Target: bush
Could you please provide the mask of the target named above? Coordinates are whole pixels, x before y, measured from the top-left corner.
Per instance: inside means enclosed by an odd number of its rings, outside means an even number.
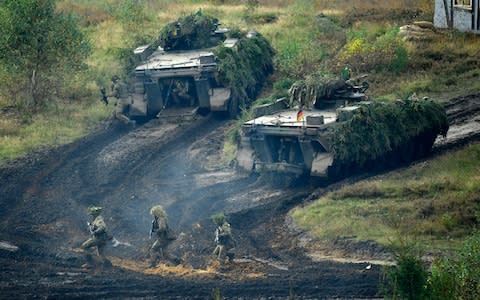
[[[477,230],[464,244],[457,254],[452,259],[445,258],[434,261],[428,283],[431,299],[480,299],[480,234]]]
[[[387,281],[386,295],[390,296],[395,299],[399,298],[402,299],[425,299],[427,295],[427,273],[421,259],[421,253],[415,245],[410,243],[402,245],[397,252],[397,265],[388,269],[386,273]]]
[[[431,268],[431,273],[428,280],[429,294],[432,299],[445,300],[455,299],[455,272],[453,262],[447,258],[443,258],[438,260],[434,261]]]
[[[385,30],[369,31],[363,29],[351,32],[347,42],[340,53],[338,58],[342,65],[346,64],[350,65],[352,69],[358,72],[370,72],[371,70],[382,71],[389,71],[397,74],[404,70],[408,64],[408,52],[404,43],[397,35],[399,29],[394,27]]]

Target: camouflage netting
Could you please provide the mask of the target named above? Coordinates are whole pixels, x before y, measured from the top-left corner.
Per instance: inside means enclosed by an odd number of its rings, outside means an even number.
[[[239,99],[242,104],[248,103],[255,98],[266,79],[273,71],[273,57],[275,53],[268,40],[258,33],[248,35],[244,33],[240,33],[239,40],[235,48],[229,48],[220,46],[215,52],[217,58],[218,68],[217,81],[222,84],[232,89],[232,97]]]
[[[198,11],[197,13],[182,17],[176,21],[168,24],[161,30],[159,37],[155,45],[156,47],[160,46],[166,50],[187,50],[212,47],[217,45],[222,40],[212,38],[214,32],[217,28],[218,23],[218,19],[205,15]]]
[[[222,213],[218,213],[213,215],[210,217],[211,220],[217,224],[222,224],[226,219],[225,215]]]
[[[166,218],[167,216],[167,215],[163,207],[164,206],[158,205],[151,207],[150,213],[158,218]]]
[[[362,168],[366,163],[371,163],[378,159],[383,159],[393,153],[401,155],[420,155],[422,151],[429,151],[435,139],[439,135],[445,136],[449,127],[445,109],[442,105],[430,100],[407,100],[388,103],[375,102],[370,105],[365,105],[349,120],[340,124],[333,129],[331,137],[331,149],[334,155],[334,159],[341,164]],[[406,161],[412,158],[407,158]]]
[[[223,46],[223,38],[214,37],[213,33],[217,29],[218,19],[197,12],[191,15],[179,18],[178,20],[167,25],[161,30],[159,37],[154,47],[162,46],[165,50],[185,50],[214,47],[218,46],[214,51],[217,59],[218,67],[217,82],[221,85],[232,88],[232,97],[238,99],[241,104],[248,103],[255,98],[266,79],[273,71],[273,57],[275,52],[268,41],[260,34],[256,32],[250,32],[250,33],[238,31],[227,33],[238,39],[236,46],[231,48]]]
[[[289,91],[290,99],[290,105],[293,106],[294,102],[298,101],[302,106],[310,107],[316,103],[321,101],[325,99],[331,99],[334,95],[335,91],[343,88],[346,84],[344,80],[337,78],[328,77],[317,73],[309,75],[305,80],[298,81],[293,84]]]

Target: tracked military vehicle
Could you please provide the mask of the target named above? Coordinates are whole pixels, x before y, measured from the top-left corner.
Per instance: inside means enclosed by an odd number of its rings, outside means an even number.
[[[160,117],[165,118],[169,116],[184,117],[195,115],[197,111],[204,112],[223,112],[234,118],[238,113],[241,105],[247,105],[254,97],[267,77],[273,70],[273,64],[272,59],[273,51],[268,42],[259,34],[253,31],[246,33],[236,32],[234,36],[228,29],[219,27],[218,20],[200,13],[196,13],[179,19],[163,28],[157,41],[151,45],[139,47],[134,51],[140,63],[135,67],[132,92],[132,103],[129,110],[130,118],[143,117]],[[247,81],[250,76],[253,80]],[[239,76],[245,77],[240,80]]]
[[[303,175],[336,179],[361,171],[384,168],[413,160],[425,156],[430,150],[438,135],[447,135],[448,123],[443,105],[427,99],[411,99],[386,103],[370,100],[365,93],[368,83],[354,84],[340,80],[315,80],[309,82],[304,82],[292,86],[290,101],[280,100],[270,106],[281,108],[273,113],[257,117],[244,123],[241,128],[241,137],[237,155],[238,166],[246,171],[282,173],[299,177]],[[269,107],[260,107],[265,111]]]

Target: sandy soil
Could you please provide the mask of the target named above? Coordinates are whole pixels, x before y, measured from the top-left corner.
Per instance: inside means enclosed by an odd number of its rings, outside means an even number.
[[[227,129],[234,124],[230,121],[199,116],[194,122],[166,124],[153,120],[132,130],[115,127],[104,129],[71,144],[56,148],[41,150],[10,163],[0,171],[0,243],[0,260],[3,268],[0,277],[0,298],[50,299],[99,298],[149,299],[210,299],[216,291],[228,299],[287,299],[294,296],[298,299],[352,298],[377,298],[382,265],[390,262],[387,252],[373,243],[353,243],[347,240],[339,240],[324,246],[296,229],[288,214],[291,208],[308,201],[339,185],[358,180],[353,177],[331,185],[319,186],[308,181],[293,188],[278,189],[258,176],[239,173],[222,159],[221,150]],[[447,106],[451,127],[447,138],[436,141],[434,155],[479,138],[480,129],[480,94],[451,99]],[[116,238],[125,244],[107,250],[112,266],[83,267],[87,255],[78,251],[78,246],[88,237],[86,208],[91,204],[103,206],[107,225]],[[182,264],[175,266],[166,261],[151,269],[146,261],[151,220],[148,209],[155,204],[163,204],[169,215],[169,223],[180,236],[169,248],[172,254],[182,258]],[[237,241],[236,260],[223,265],[212,259],[214,224],[208,219],[211,215],[222,211],[227,214]]]

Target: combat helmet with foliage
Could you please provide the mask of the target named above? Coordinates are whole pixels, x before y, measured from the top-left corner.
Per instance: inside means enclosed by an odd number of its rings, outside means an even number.
[[[156,205],[151,208],[150,213],[154,216],[158,218],[161,218],[166,219],[167,217],[166,211],[165,210],[162,205]]]
[[[103,210],[103,208],[98,206],[89,206],[87,210],[89,215],[99,215]]]

